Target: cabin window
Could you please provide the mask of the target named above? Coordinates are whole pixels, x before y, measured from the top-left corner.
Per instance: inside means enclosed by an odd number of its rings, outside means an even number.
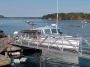
[[[61,30],[59,29],[58,28],[58,33],[61,34],[62,34]]]
[[[27,33],[30,38],[35,38],[36,36],[36,32],[31,32]]]
[[[45,34],[50,34],[50,29],[45,29]]]
[[[60,31],[62,30],[58,29],[58,33],[62,32]]]
[[[56,29],[52,29],[52,33],[57,33],[57,30]]]

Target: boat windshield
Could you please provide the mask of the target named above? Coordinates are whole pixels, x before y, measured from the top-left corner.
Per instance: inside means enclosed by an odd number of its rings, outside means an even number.
[[[55,33],[57,33],[57,30],[55,29],[50,29],[52,30],[52,34]]]
[[[45,29],[45,34],[51,34],[50,29]]]
[[[58,28],[58,33],[61,34],[62,34],[61,30],[59,29]]]

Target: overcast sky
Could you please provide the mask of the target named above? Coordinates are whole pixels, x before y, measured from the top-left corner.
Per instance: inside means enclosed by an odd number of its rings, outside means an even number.
[[[48,14],[52,13],[56,13],[56,5],[57,1],[55,0],[0,0],[0,14],[8,17],[38,17]],[[70,12],[79,12],[90,13],[90,0],[59,0],[59,12],[63,12],[67,13]]]

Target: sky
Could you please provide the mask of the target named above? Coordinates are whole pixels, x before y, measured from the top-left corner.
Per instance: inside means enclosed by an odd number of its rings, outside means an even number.
[[[56,13],[57,12],[57,8],[56,7],[57,1],[55,0],[0,0],[0,15],[3,15],[9,17],[40,17],[47,14]],[[79,12],[90,13],[90,0],[58,0],[59,2],[58,1],[59,5],[59,13],[64,12],[64,13],[75,12]]]

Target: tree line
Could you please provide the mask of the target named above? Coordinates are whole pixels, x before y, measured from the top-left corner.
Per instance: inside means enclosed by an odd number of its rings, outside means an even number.
[[[90,13],[58,13],[58,18],[62,20],[84,20],[82,19],[90,20]],[[42,16],[42,19],[56,19],[57,17],[56,13],[52,14],[50,14]]]
[[[4,18],[4,16],[2,15],[0,15],[0,18]]]

